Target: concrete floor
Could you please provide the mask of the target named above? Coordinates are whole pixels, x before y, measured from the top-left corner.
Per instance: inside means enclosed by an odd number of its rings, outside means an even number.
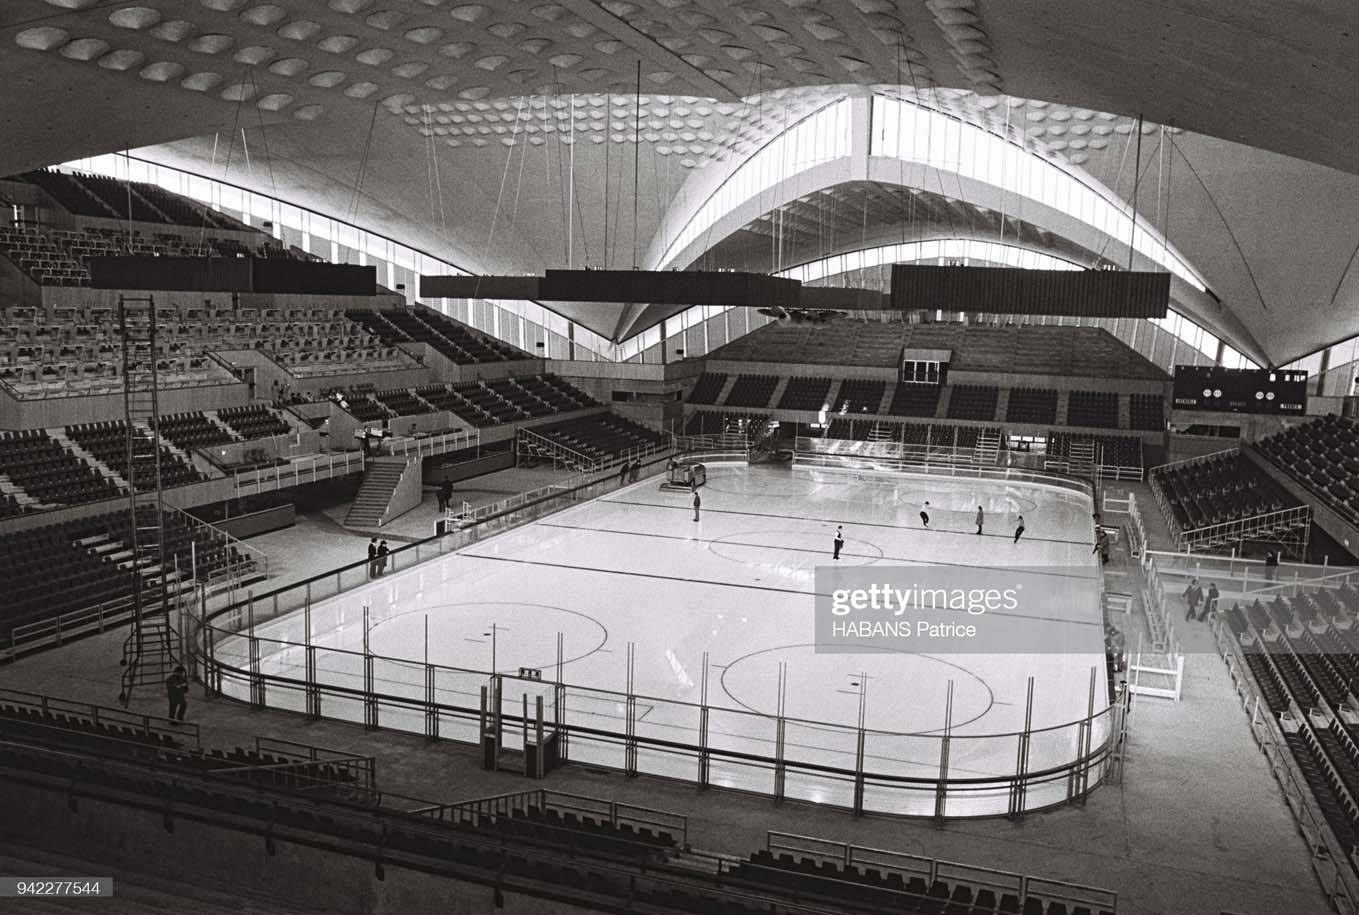
[[[702,791],[678,781],[646,777],[632,779],[606,770],[567,768],[550,774],[545,787],[687,813],[694,846],[743,856],[762,845],[767,829],[798,833],[1109,888],[1119,892],[1122,915],[1236,913],[1240,915],[1313,914],[1328,911],[1289,812],[1232,691],[1224,665],[1214,654],[1189,654],[1183,702],[1139,699],[1132,714],[1130,750],[1122,783],[1102,786],[1085,805],[1032,815],[1017,823],[1002,819],[951,821],[939,828],[926,821],[891,818],[854,818],[840,809],[800,804],[773,805],[769,799],[730,791]],[[442,802],[519,790],[530,785],[521,775],[481,772],[476,748],[387,731],[367,732],[359,725],[330,720],[311,722],[287,712],[251,711],[230,699],[204,700],[196,689],[188,707],[208,746],[244,745],[259,733],[377,756],[381,784],[386,790]],[[0,667],[0,685],[112,706],[118,690],[118,659],[124,632],[112,632]],[[251,541],[268,551],[280,577],[305,577],[362,553],[364,538],[339,530],[332,520],[307,518],[296,529]],[[163,698],[149,690],[132,701],[135,710],[163,714]],[[505,476],[480,480],[486,499],[510,483]],[[433,520],[431,493],[410,523]],[[1115,563],[1127,564],[1120,548]]]

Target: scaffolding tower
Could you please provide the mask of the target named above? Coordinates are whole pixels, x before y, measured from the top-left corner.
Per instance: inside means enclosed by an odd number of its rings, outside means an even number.
[[[124,643],[121,662],[123,670],[119,701],[126,707],[136,686],[164,682],[178,661],[178,638],[170,623],[170,602],[179,585],[178,576],[167,563],[164,523],[165,512],[161,467],[162,450],[159,429],[159,405],[157,319],[154,297],[119,296],[119,312],[127,460],[125,474],[128,487],[132,581],[132,631]]]

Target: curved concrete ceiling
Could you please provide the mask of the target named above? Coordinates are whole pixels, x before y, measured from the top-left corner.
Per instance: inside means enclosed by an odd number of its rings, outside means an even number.
[[[569,264],[628,266],[649,249],[668,206],[696,171],[724,172],[843,86],[890,85],[1081,167],[1126,198],[1131,196],[1133,117],[1145,117],[1141,211],[1151,216],[1147,182],[1156,167],[1156,223],[1272,360],[1279,362],[1358,331],[1359,159],[1359,9],[1340,0],[1091,4],[1086,0],[734,0],[180,0],[8,0],[0,6],[1,174],[123,148],[340,216],[476,271],[525,272]],[[616,315],[580,315],[612,335],[626,323]],[[1160,124],[1175,125],[1174,152],[1159,156]]]

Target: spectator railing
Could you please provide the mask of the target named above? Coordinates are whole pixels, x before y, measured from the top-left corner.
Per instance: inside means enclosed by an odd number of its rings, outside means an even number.
[[[476,429],[466,430],[460,429],[427,436],[413,437],[405,437],[389,440],[382,444],[382,452],[393,456],[414,455],[422,458],[435,456],[480,445],[480,431]]]
[[[975,889],[991,889],[998,897],[1007,894],[1015,896],[1022,908],[1031,896],[1046,903],[1057,902],[1064,904],[1068,911],[1083,906],[1094,912],[1116,912],[1118,896],[1116,892],[1066,881],[1060,881],[895,851],[860,846],[801,835],[769,831],[766,840],[766,850],[776,858],[782,854],[791,855],[795,861],[803,858],[834,864],[843,869],[872,869],[884,874],[899,874],[905,881],[917,876],[927,887],[941,881],[951,884],[963,883]]]
[[[587,473],[594,472],[602,468],[604,462],[599,459],[575,450],[559,442],[525,428],[520,428],[517,432],[515,441],[516,455],[521,456],[526,454],[534,457],[552,460],[555,465],[559,463],[576,470]]]
[[[1311,506],[1305,504],[1194,528],[1179,530],[1172,526],[1177,547],[1186,553],[1200,547],[1238,543],[1243,540],[1271,536],[1282,530],[1300,529],[1311,525]]]
[[[258,468],[233,474],[234,499],[295,487],[360,472],[364,470],[364,457],[360,451],[343,451],[295,458],[285,465]]]
[[[126,729],[139,736],[161,739],[168,737],[194,750],[200,746],[200,732],[198,724],[173,720],[169,718],[132,712],[122,708],[101,706],[40,694],[0,687],[0,704],[48,715],[85,719],[97,727],[106,727]],[[56,723],[47,726],[55,732],[61,731],[79,734],[84,732]],[[96,734],[91,736],[119,739],[116,735]],[[42,725],[41,721],[28,724]]]

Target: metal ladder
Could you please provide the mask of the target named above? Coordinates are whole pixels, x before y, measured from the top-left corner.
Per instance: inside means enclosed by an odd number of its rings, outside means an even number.
[[[178,642],[169,619],[169,580],[172,573],[167,562],[164,538],[164,512],[159,425],[157,317],[154,297],[120,296],[118,311],[121,346],[127,457],[126,480],[129,486],[130,549],[133,553],[132,598],[132,632],[124,644],[122,661],[123,671],[119,701],[125,706],[130,702],[134,686],[163,682],[177,662]],[[150,435],[143,435],[136,425],[140,422],[148,427]]]

